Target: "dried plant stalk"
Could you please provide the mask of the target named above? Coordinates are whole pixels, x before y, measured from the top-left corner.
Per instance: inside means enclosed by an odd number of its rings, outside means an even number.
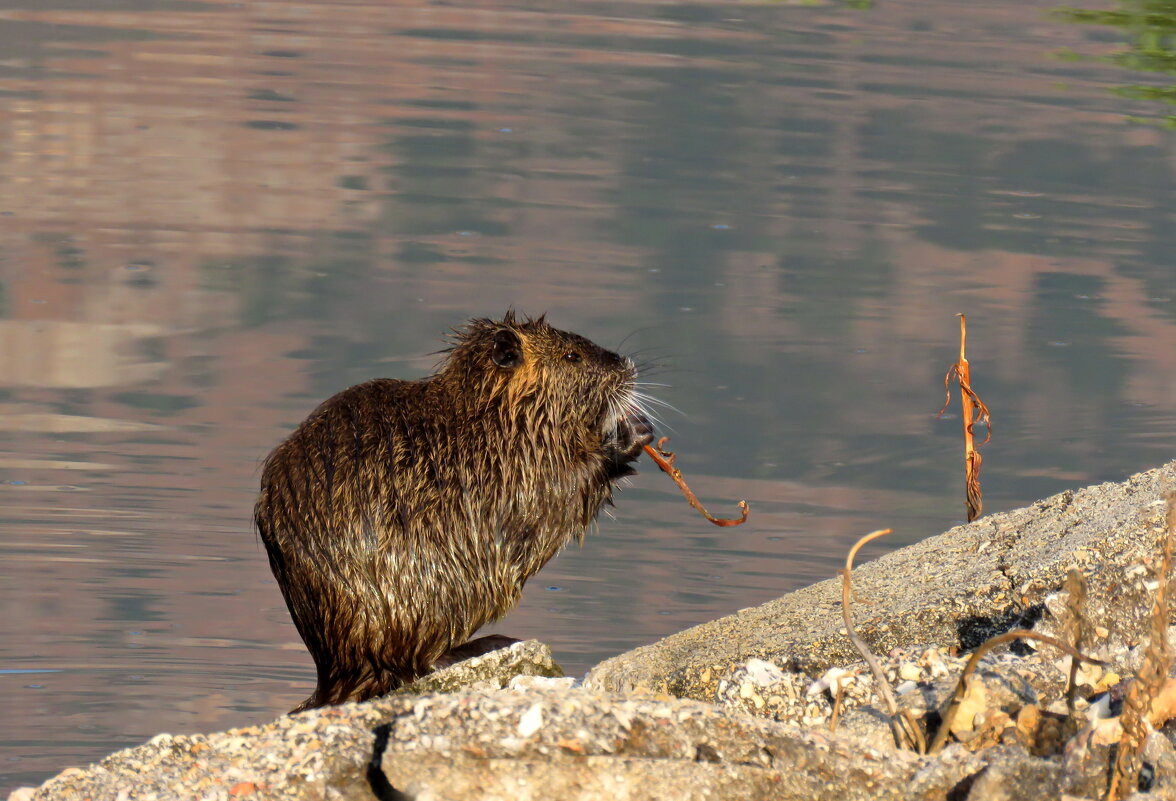
[[[1079,569],[1071,569],[1068,573],[1062,588],[1068,594],[1065,605],[1068,615],[1063,631],[1066,640],[1071,643],[1076,650],[1081,650],[1089,639],[1089,624],[1083,611],[1086,595],[1087,586],[1085,577]],[[1067,712],[1072,721],[1075,717],[1075,705],[1077,694],[1077,676],[1079,661],[1071,656],[1066,695]]]
[[[854,558],[862,546],[875,539],[890,533],[892,529],[883,529],[868,534],[859,539],[847,554],[846,567],[840,571],[842,578],[842,614],[848,638],[869,666],[879,693],[889,713],[889,722],[896,745],[900,748],[909,748],[921,754],[926,752],[926,742],[921,728],[913,718],[909,710],[899,710],[886,676],[866,644],[854,631],[851,603],[851,576]]]
[[[992,426],[988,408],[972,389],[970,383],[970,365],[966,357],[966,316],[960,313],[960,354],[958,362],[952,365],[945,376],[945,403],[938,415],[945,412],[951,400],[950,383],[953,377],[957,380],[961,393],[962,418],[964,434],[967,519],[970,523],[982,514],[983,504],[981,486],[979,480],[982,457],[974,441],[974,424],[982,421],[986,426],[986,436],[980,446],[991,440]]]
[[[735,526],[746,522],[749,514],[749,507],[746,501],[742,500],[738,502],[741,512],[741,519],[726,519],[716,518],[707,511],[686,483],[679,469],[674,466],[676,454],[664,450],[664,444],[668,441],[669,437],[661,437],[655,447],[645,444],[644,449],[655,462],[659,468],[673,479],[691,506],[697,510],[709,521],[718,526]]]
[[[1130,686],[1121,716],[1122,734],[1118,746],[1114,768],[1105,798],[1109,801],[1127,797],[1137,788],[1142,759],[1142,751],[1151,728],[1148,718],[1155,698],[1161,693],[1167,680],[1173,657],[1166,635],[1169,617],[1168,578],[1171,563],[1173,540],[1176,535],[1176,491],[1168,491],[1165,496],[1167,511],[1161,563],[1155,579],[1157,586],[1155,592],[1148,643],[1144,651],[1143,663],[1137,676]]]
[[[967,682],[985,654],[995,646],[1018,639],[1031,639],[1043,642],[1058,648],[1067,654],[1079,660],[1096,664],[1105,664],[1100,660],[1084,655],[1064,642],[1049,636],[1026,630],[1014,630],[989,639],[976,648],[967,662],[953,693],[941,718],[941,723],[931,744],[929,752],[933,754],[941,750],[944,746],[954,718],[967,691]]]
[[[830,731],[836,731],[839,721],[845,694],[845,684],[839,683],[836,690],[832,712],[828,724]]]

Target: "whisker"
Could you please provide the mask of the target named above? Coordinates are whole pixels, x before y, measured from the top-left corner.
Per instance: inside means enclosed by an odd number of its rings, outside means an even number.
[[[655,362],[634,363],[634,369],[639,375],[646,376],[658,375],[665,373],[685,372],[682,368],[672,366]]]
[[[667,402],[656,396],[641,390],[634,389],[634,392],[653,403],[664,406],[670,406]]]
[[[673,431],[673,427],[666,424],[664,420],[643,402],[642,399],[633,397],[633,404],[638,412],[648,419],[657,428],[669,431]]]
[[[639,333],[653,329],[655,326],[645,326],[633,330],[622,339],[613,350],[619,353],[626,342],[634,336]]]
[[[633,392],[634,397],[646,403],[653,404],[667,409],[683,416],[686,416],[684,412],[668,402],[656,397],[637,391]]]
[[[606,425],[605,430],[601,432],[605,437],[614,440],[619,440],[620,429],[620,425],[622,417],[622,411],[616,399],[611,397],[607,399],[606,418]]]
[[[654,352],[671,353],[672,349],[667,346],[648,346],[636,349],[633,351],[626,354],[630,357],[640,354]]]

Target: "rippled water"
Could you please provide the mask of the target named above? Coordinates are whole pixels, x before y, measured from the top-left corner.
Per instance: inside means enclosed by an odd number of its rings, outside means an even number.
[[[740,530],[707,527],[653,468],[644,470],[597,530],[530,582],[523,606],[494,630],[547,640],[569,670],[829,575],[858,534],[887,524],[897,533],[867,554],[942,531],[963,516],[959,417],[937,420],[943,374],[956,355],[957,312],[968,312],[973,383],[992,409],[996,431],[983,470],[988,512],[1015,507],[1064,488],[1117,478],[1172,458],[1176,439],[1176,295],[1172,133],[1155,123],[1170,111],[1137,89],[1166,86],[1166,77],[1120,56],[1146,32],[1051,14],[1051,3],[881,2],[871,9],[832,5],[592,2],[434,3],[9,0],[0,6],[0,677],[5,699],[0,790],[166,732],[206,731],[270,719],[308,694],[314,672],[273,583],[249,521],[261,457],[324,396],[370,376],[418,377],[429,372],[448,326],[513,307],[654,361],[681,467],[715,512],[746,496],[755,516]]]

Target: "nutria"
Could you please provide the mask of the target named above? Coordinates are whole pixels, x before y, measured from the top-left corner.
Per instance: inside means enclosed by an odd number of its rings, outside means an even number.
[[[265,461],[255,519],[275,577],[317,669],[317,688],[295,711],[378,696],[430,671],[436,664],[478,651],[467,642],[473,633],[517,605],[525,582],[573,538],[581,539],[620,477],[634,473],[630,464],[652,438],[652,427],[640,407],[634,363],[580,336],[554,328],[543,319],[524,319],[509,313],[500,321],[479,318],[453,331],[452,344],[435,374],[417,381],[375,379],[344,390],[322,403]]]

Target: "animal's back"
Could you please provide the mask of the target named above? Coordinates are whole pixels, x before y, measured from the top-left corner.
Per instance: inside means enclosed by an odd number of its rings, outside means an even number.
[[[471,555],[486,561],[500,561],[492,549],[462,547],[461,528],[439,531],[434,524],[465,513],[453,507],[443,455],[429,445],[446,437],[445,430],[427,430],[444,422],[414,413],[423,400],[424,382],[377,380],[348,389],[327,401],[266,460],[256,512],[257,525],[298,630],[317,661],[320,676],[319,689],[306,704],[313,707],[387,692],[401,680],[425,673],[438,657],[510,607],[509,587],[491,580],[501,565],[469,564]],[[372,670],[373,654],[383,671]],[[323,698],[324,681],[333,691]]]

